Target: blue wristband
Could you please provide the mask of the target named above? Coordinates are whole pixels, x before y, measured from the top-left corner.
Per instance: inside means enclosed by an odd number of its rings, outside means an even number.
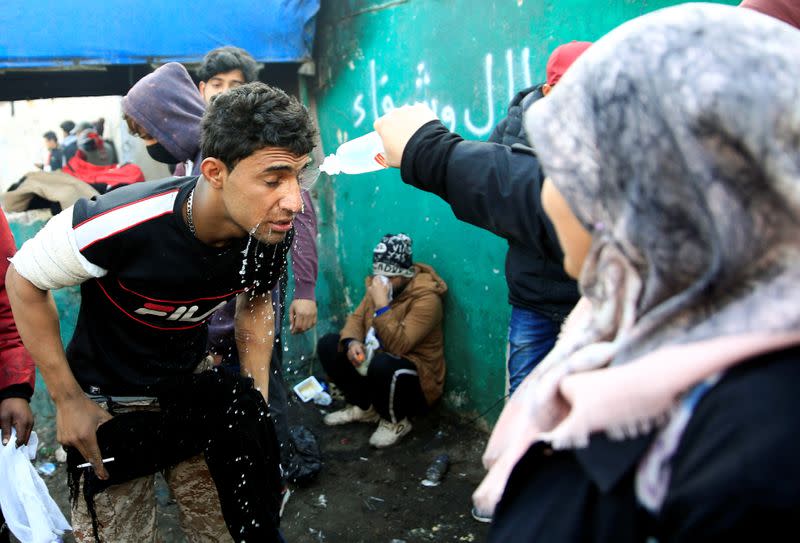
[[[378,317],[383,314],[390,310],[391,306],[387,305],[379,309],[374,312],[374,317]]]

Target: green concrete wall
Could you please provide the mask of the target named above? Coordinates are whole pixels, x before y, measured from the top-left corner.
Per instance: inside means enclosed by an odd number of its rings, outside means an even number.
[[[369,132],[375,119],[398,104],[426,101],[449,128],[470,139],[484,140],[503,115],[508,102],[517,90],[542,81],[547,58],[554,47],[569,40],[595,40],[621,23],[646,12],[677,3],[666,0],[406,0],[391,1],[339,0],[323,2],[315,45],[316,78],[309,85],[320,127],[324,154],[332,153],[338,144]],[[405,186],[395,170],[355,176],[322,177],[315,190],[319,205],[321,275],[317,291],[320,308],[319,333],[338,330],[344,317],[364,295],[363,278],[369,271],[371,250],[383,233],[404,231],[414,238],[415,259],[433,265],[451,287],[446,300],[446,355],[449,367],[445,402],[456,409],[478,414],[490,410],[484,420],[492,422],[500,410],[491,408],[504,393],[507,320],[510,312],[504,275],[505,241],[455,219],[449,207],[438,198]]]

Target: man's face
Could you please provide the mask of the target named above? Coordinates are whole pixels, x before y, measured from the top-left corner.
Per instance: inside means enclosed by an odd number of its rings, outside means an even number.
[[[275,244],[281,242],[292,227],[292,222],[296,214],[300,212],[302,205],[299,176],[310,160],[308,156],[297,156],[286,148],[266,147],[255,152],[241,161],[227,174],[223,184],[223,199],[229,219],[243,231],[251,234],[262,243]]]
[[[231,71],[217,74],[212,77],[206,82],[200,82],[198,87],[206,103],[209,103],[211,98],[216,95],[226,91],[232,88],[240,86],[246,83],[243,71],[236,69]]]
[[[46,138],[44,139],[46,147],[48,150],[52,150],[56,148],[57,146],[57,142],[53,140]]]

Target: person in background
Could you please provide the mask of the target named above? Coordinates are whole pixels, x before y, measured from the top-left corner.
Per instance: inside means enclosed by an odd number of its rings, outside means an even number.
[[[5,286],[5,277],[9,264],[9,258],[13,257],[16,251],[13,235],[4,213],[0,212],[0,431],[3,447],[9,443],[12,428],[16,429],[16,446],[27,444],[34,422],[34,416],[29,404],[34,391],[35,379],[35,367],[34,362],[21,340],[14,321]],[[9,543],[9,533],[0,509],[0,543]]]
[[[547,64],[547,82],[522,91],[512,100],[507,117],[498,124],[488,142],[467,141],[446,129],[429,108],[421,105],[401,107],[376,120],[375,128],[383,140],[389,164],[400,168],[402,180],[406,183],[439,196],[449,203],[457,218],[490,231],[506,239],[508,244],[505,269],[512,309],[509,325],[508,373],[510,394],[552,348],[562,323],[579,299],[576,282],[565,274],[561,266],[561,252],[552,226],[541,208],[541,186],[543,175],[534,150],[528,146],[521,116],[532,104],[543,98],[553,89],[567,69],[589,46],[589,42],[571,42],[555,48]]]
[[[65,164],[77,151],[77,134],[75,130],[76,126],[74,122],[70,120],[65,120],[60,125],[62,132],[62,147]]]
[[[580,298],[576,283],[565,275],[558,261],[558,250],[546,217],[540,217],[539,222],[545,226],[538,240],[528,232],[523,236],[505,236],[509,246],[506,258],[506,273],[511,311],[508,332],[508,364],[509,396],[553,347],[564,320]],[[551,92],[572,63],[590,47],[590,42],[572,41],[556,47],[549,57],[546,67],[546,82],[519,92],[509,105],[507,117],[499,122],[487,141],[506,145],[529,145],[522,120],[523,115],[531,105]],[[541,172],[537,169],[537,183],[541,183]],[[482,227],[493,220],[486,217]]]
[[[201,119],[206,108],[186,68],[181,63],[171,62],[160,67],[137,82],[122,99],[123,115],[131,134],[141,138],[145,144],[147,152],[155,161],[167,164],[188,164],[188,174],[199,175],[202,158],[200,137],[201,131]]]
[[[70,120],[65,120],[59,125],[62,131],[62,141],[66,144],[71,135],[73,130],[75,127],[75,123]]]
[[[381,448],[393,445],[410,432],[413,427],[408,417],[425,413],[442,394],[446,369],[445,365],[443,331],[443,297],[447,291],[447,285],[429,265],[412,262],[412,240],[404,234],[385,234],[373,251],[372,275],[366,278],[366,294],[339,334],[329,334],[320,339],[317,350],[320,361],[328,376],[343,392],[348,406],[324,416],[325,425],[338,425],[353,422],[379,423],[369,441],[372,446]]]
[[[36,164],[37,167],[46,171],[56,171],[61,169],[64,164],[64,155],[61,147],[58,142],[55,132],[51,131],[47,131],[43,135],[45,146],[48,151],[47,164]]]
[[[800,32],[772,17],[720,4],[684,4],[636,18],[603,37],[574,65],[550,97],[534,105],[524,117],[527,133],[547,175],[541,198],[564,250],[564,268],[579,281],[584,298],[568,319],[556,346],[512,396],[494,429],[483,459],[489,472],[473,498],[485,508],[497,508],[488,541],[631,542],[779,541],[795,531],[800,507],[800,435],[798,429],[800,363],[800,163],[798,159],[800,82]]]
[[[260,66],[250,54],[243,49],[232,46],[223,46],[207,53],[196,72],[199,82],[197,87],[207,104],[213,96],[230,89],[257,80]]]

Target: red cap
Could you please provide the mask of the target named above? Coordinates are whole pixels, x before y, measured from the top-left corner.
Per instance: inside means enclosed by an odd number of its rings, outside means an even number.
[[[550,56],[546,66],[547,84],[553,86],[558,82],[569,67],[591,44],[591,42],[583,42],[573,41],[557,47]]]

